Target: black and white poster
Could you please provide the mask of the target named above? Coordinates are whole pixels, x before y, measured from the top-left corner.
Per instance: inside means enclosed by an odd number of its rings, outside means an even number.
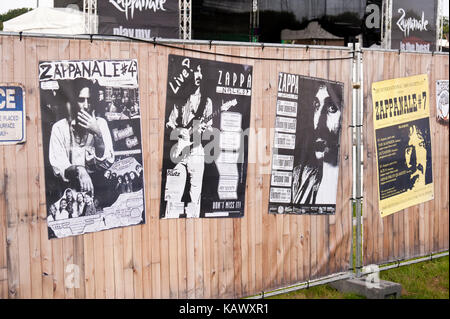
[[[250,121],[250,116],[252,85],[252,66],[220,62],[175,55],[169,55],[164,140],[160,218],[199,218],[222,217],[242,217],[244,213],[246,178],[247,172],[248,132]]]
[[[87,60],[85,61],[61,61],[39,62],[39,73],[40,95],[45,172],[46,199],[48,215],[49,238],[59,238],[127,226],[145,223],[144,182],[141,130],[141,119],[139,99],[137,60]]]
[[[317,214],[322,215],[335,213],[337,188],[339,173],[339,150],[343,109],[343,83],[293,74],[279,73],[272,166],[270,194],[269,201],[269,213],[278,214]]]
[[[155,37],[170,38],[179,38],[179,24],[180,20],[179,13],[179,0],[131,0],[125,1],[121,0],[97,1],[98,7],[99,24],[98,29],[100,34],[111,35],[119,35],[149,40]]]
[[[392,14],[391,49],[399,49],[403,51],[407,51],[430,52],[435,51],[436,45],[436,31],[437,9],[437,0],[426,1],[420,0],[394,0],[392,6]]]
[[[448,124],[449,122],[449,80],[439,80],[437,81],[436,82],[436,98],[437,118],[438,122],[442,124]]]

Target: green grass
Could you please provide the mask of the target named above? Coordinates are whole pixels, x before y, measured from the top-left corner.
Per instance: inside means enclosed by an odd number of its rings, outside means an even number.
[[[449,256],[445,256],[434,260],[418,263],[380,272],[380,279],[398,283],[402,285],[402,299],[449,299]],[[271,297],[271,299],[363,299],[366,297],[355,294],[341,293],[327,285],[322,285],[296,291],[289,293]]]
[[[402,284],[402,298],[407,299],[449,299],[449,255],[438,259],[401,267],[397,269],[392,269],[381,272],[380,277],[381,279],[395,282]]]

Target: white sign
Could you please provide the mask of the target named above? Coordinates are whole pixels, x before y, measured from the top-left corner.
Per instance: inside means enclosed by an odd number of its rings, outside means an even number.
[[[25,142],[26,138],[25,101],[25,92],[22,86],[15,84],[0,84],[0,144],[16,144]]]

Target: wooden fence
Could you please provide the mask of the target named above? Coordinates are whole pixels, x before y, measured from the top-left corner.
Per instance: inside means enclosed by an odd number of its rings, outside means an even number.
[[[363,193],[363,240],[364,264],[379,264],[427,255],[449,249],[449,126],[438,123],[436,119],[436,80],[448,79],[449,55],[438,55],[372,51],[366,50],[363,54],[364,80],[364,131],[363,142],[364,146],[363,167],[364,184]],[[381,219],[378,209],[378,197],[377,170],[374,145],[373,119],[371,90],[373,82],[409,76],[428,73],[430,101],[430,125],[432,144],[432,166],[434,189],[434,199],[425,203],[405,209]]]
[[[0,298],[229,298],[247,296],[283,286],[349,270],[352,234],[351,209],[352,162],[351,151],[351,60],[306,62],[280,62],[246,59],[245,56],[288,58],[294,59],[348,57],[349,50],[339,50],[230,46],[184,46],[205,51],[232,54],[243,58],[228,58],[156,46],[152,44],[121,41],[43,38],[0,35],[0,82],[21,82],[26,90],[27,124],[27,140],[25,144],[0,147]],[[140,96],[146,194],[146,224],[61,239],[48,240],[47,231],[42,140],[38,82],[38,61],[101,59],[125,59],[138,58]],[[159,220],[159,213],[164,120],[168,59],[170,53],[208,59],[253,65],[253,88],[251,118],[251,125],[256,134],[250,135],[249,148],[260,151],[264,156],[249,164],[246,190],[245,217],[237,219],[201,219]],[[296,216],[268,214],[271,150],[270,128],[274,126],[278,72],[288,72],[345,82],[345,90],[340,157],[340,175],[337,198],[337,210],[334,216]],[[72,264],[79,266],[81,280],[77,289],[73,276]],[[68,278],[75,287],[64,284]],[[261,133],[266,135],[259,139],[255,137]]]

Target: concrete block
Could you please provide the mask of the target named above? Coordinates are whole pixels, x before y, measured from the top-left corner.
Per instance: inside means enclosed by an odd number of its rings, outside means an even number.
[[[336,289],[341,292],[348,293],[355,293],[364,296],[369,299],[389,299],[391,298],[396,299],[400,298],[402,288],[400,284],[383,280],[380,280],[379,283],[374,283],[366,282],[366,277],[360,277],[337,281],[329,284],[332,287]]]

